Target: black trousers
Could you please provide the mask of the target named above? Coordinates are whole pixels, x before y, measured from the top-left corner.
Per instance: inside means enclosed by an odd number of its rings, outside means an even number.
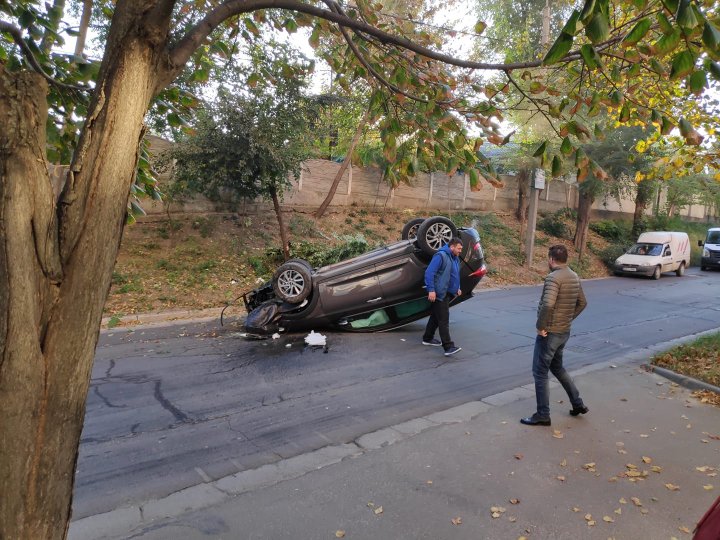
[[[429,341],[434,338],[435,333],[438,328],[442,346],[446,349],[455,346],[450,336],[449,329],[449,310],[450,296],[448,293],[443,300],[436,299],[436,301],[431,303],[431,313],[423,337],[423,341]]]

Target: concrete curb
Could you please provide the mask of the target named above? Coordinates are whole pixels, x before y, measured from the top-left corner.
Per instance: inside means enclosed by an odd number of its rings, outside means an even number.
[[[655,373],[684,387],[693,390],[704,390],[714,392],[720,395],[720,387],[710,384],[700,380],[677,373],[668,369],[648,364],[643,364],[643,366],[647,371]]]

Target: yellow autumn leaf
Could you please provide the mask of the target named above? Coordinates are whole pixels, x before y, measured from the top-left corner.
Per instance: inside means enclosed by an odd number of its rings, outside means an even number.
[[[457,526],[458,525],[462,524],[462,520],[461,517],[457,516],[459,517],[452,518],[451,521],[452,524]]]
[[[603,521],[609,523],[614,523],[615,520],[611,517],[606,515],[606,516],[603,517]]]
[[[671,483],[668,483],[664,484],[667,489],[672,491],[676,491],[680,489],[680,487]]]
[[[335,534],[336,538],[344,538],[346,533],[345,532],[344,530],[337,530]]]
[[[564,438],[564,434],[560,431],[559,430],[555,430],[554,429],[552,437],[560,439]]]
[[[377,515],[381,514],[385,511],[384,510],[382,506],[380,506],[374,510],[374,514]]]
[[[631,499],[634,505],[641,508],[642,504],[641,500],[637,497],[632,497]]]
[[[714,486],[709,484],[707,485],[703,485],[703,488],[707,491],[713,490],[714,488]]]
[[[652,461],[651,457],[643,456],[642,459],[643,462],[647,464],[651,463]]]

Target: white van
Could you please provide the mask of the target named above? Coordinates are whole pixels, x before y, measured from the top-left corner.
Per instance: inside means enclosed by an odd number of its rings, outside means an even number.
[[[687,234],[683,232],[666,232],[657,231],[642,233],[635,244],[623,255],[616,259],[613,272],[617,275],[640,275],[651,276],[658,280],[663,272],[675,271],[677,276],[682,276],[690,260],[690,242]]]
[[[709,268],[720,268],[720,228],[709,228],[707,234],[705,241],[699,241],[698,245],[703,248],[701,263],[701,270],[705,270]]]

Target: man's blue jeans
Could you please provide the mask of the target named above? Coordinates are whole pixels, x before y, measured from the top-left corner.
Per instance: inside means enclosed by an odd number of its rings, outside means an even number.
[[[535,344],[532,369],[535,383],[538,416],[545,419],[550,417],[549,396],[549,371],[557,378],[567,393],[573,408],[583,407],[583,401],[579,398],[579,393],[571,378],[564,368],[562,363],[564,347],[571,333],[566,333],[550,333],[545,337],[537,335]]]

